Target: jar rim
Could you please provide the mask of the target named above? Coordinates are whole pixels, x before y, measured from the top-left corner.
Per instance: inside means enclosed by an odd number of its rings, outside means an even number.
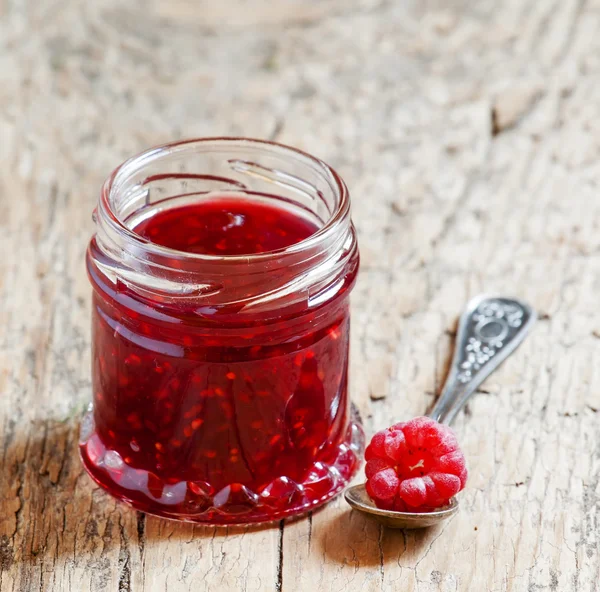
[[[324,242],[328,242],[331,236],[337,232],[340,225],[349,218],[350,202],[348,190],[341,176],[329,165],[320,159],[300,149],[281,143],[253,138],[233,136],[216,136],[212,137],[192,138],[161,144],[147,149],[129,158],[115,169],[102,185],[99,208],[107,215],[105,219],[116,233],[123,238],[132,241],[148,251],[160,256],[173,257],[198,261],[227,263],[254,262],[262,262],[278,256],[298,253],[315,247]],[[157,244],[141,236],[127,226],[114,211],[110,201],[120,177],[126,179],[141,168],[163,157],[163,151],[182,151],[194,145],[204,145],[212,143],[227,144],[235,143],[258,147],[274,147],[305,159],[320,169],[338,198],[337,205],[321,228],[306,238],[289,246],[267,252],[236,255],[221,255],[187,252]]]

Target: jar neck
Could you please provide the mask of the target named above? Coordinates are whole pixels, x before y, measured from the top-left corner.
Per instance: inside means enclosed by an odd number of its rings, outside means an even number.
[[[124,220],[122,211],[153,189],[156,177],[143,175],[147,160],[154,152],[150,151],[125,163],[105,182],[95,216],[97,231],[90,244],[88,260],[99,280],[108,286],[124,285],[132,297],[148,303],[158,303],[162,306],[191,308],[201,315],[205,314],[267,315],[297,308],[314,309],[336,298],[353,284],[358,264],[356,235],[350,219],[349,197],[344,183],[334,171],[319,161],[299,153],[310,173],[316,171],[326,179],[329,195],[324,195],[323,188],[294,175],[258,164],[261,149],[275,150],[284,161],[291,149],[261,142],[233,140],[257,151],[252,161],[244,164],[269,173],[287,181],[283,186],[284,191],[292,187],[295,195],[300,189],[315,203],[329,198],[331,213],[317,232],[303,241],[277,251],[240,256],[221,256],[182,252],[153,243],[135,233]],[[213,188],[215,175],[179,174],[178,178],[211,180]],[[239,190],[240,180],[226,179],[233,184],[223,190]],[[171,146],[162,148],[168,154],[162,155],[168,159]]]
[[[355,230],[350,222],[325,241],[319,241],[312,246],[292,251],[244,258],[193,259],[183,256],[175,257],[158,253],[144,245],[117,236],[103,225],[98,215],[96,235],[90,244],[90,261],[104,280],[115,286],[120,283],[143,300],[162,304],[193,306],[199,309],[234,309],[238,312],[261,313],[298,304],[311,308],[319,306],[333,299],[339,292],[348,288],[348,279],[353,283],[358,262],[358,254]]]

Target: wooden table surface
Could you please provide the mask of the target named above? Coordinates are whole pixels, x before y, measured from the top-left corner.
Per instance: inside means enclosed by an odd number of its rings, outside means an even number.
[[[600,0],[297,0],[163,1],[0,0],[0,587],[2,591],[128,592],[243,591],[593,591],[599,579],[600,461],[600,325]],[[83,470],[77,454],[78,422],[90,396],[90,290],[84,267],[84,252],[93,228],[91,216],[103,178],[126,157],[148,146],[184,136],[241,135],[275,139],[315,153],[338,169],[350,187],[362,256],[360,279],[353,295],[352,392],[369,434],[392,421],[424,413],[440,388],[448,365],[456,319],[468,298],[482,291],[512,294],[533,303],[541,315],[533,335],[481,390],[455,424],[471,467],[460,514],[443,527],[421,532],[388,531],[350,511],[341,498],[303,520],[272,527],[216,529],[147,518],[118,503],[94,485]]]

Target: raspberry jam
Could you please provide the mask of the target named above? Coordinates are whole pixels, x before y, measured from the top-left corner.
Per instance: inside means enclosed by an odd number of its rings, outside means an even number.
[[[232,198],[213,198],[205,202],[166,210],[142,221],[134,227],[135,233],[157,244],[181,251],[217,255],[248,255],[272,251],[290,246],[303,240],[316,232],[318,228],[315,224],[282,208],[264,203],[256,199]]]
[[[96,214],[98,229],[88,248],[88,271],[93,287],[93,407],[81,425],[81,454],[87,470],[102,487],[140,510],[165,517],[218,524],[270,521],[312,509],[339,493],[358,468],[363,446],[362,430],[350,417],[347,383],[349,332],[348,296],[358,269],[356,242],[348,214],[346,189],[335,173],[318,161],[286,147],[247,140],[203,140],[169,146],[128,161],[106,182]],[[293,176],[284,168],[293,154],[313,172],[301,186],[297,162]],[[277,194],[264,192],[266,181],[255,181],[257,171],[280,180]],[[209,164],[198,159],[198,148],[212,143]],[[195,157],[186,171],[179,152],[193,150]],[[334,187],[315,187],[315,168]],[[253,161],[235,159],[240,145],[245,157],[251,149]],[[178,158],[178,173],[169,174],[174,150]],[[259,164],[264,152],[269,156],[269,169]],[[195,167],[210,166],[202,175]]]

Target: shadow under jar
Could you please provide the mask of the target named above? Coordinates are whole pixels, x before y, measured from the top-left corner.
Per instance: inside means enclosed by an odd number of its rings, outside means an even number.
[[[93,406],[82,422],[80,449],[85,468],[102,487],[139,510],[169,518],[217,524],[236,524],[274,520],[311,510],[338,494],[357,470],[365,443],[360,425],[351,416],[348,396],[349,294],[358,272],[358,252],[345,183],[328,165],[298,150],[268,142],[233,138],[187,140],[153,149],[124,162],[104,184],[95,216],[97,230],[87,252],[87,268],[93,288]]]

